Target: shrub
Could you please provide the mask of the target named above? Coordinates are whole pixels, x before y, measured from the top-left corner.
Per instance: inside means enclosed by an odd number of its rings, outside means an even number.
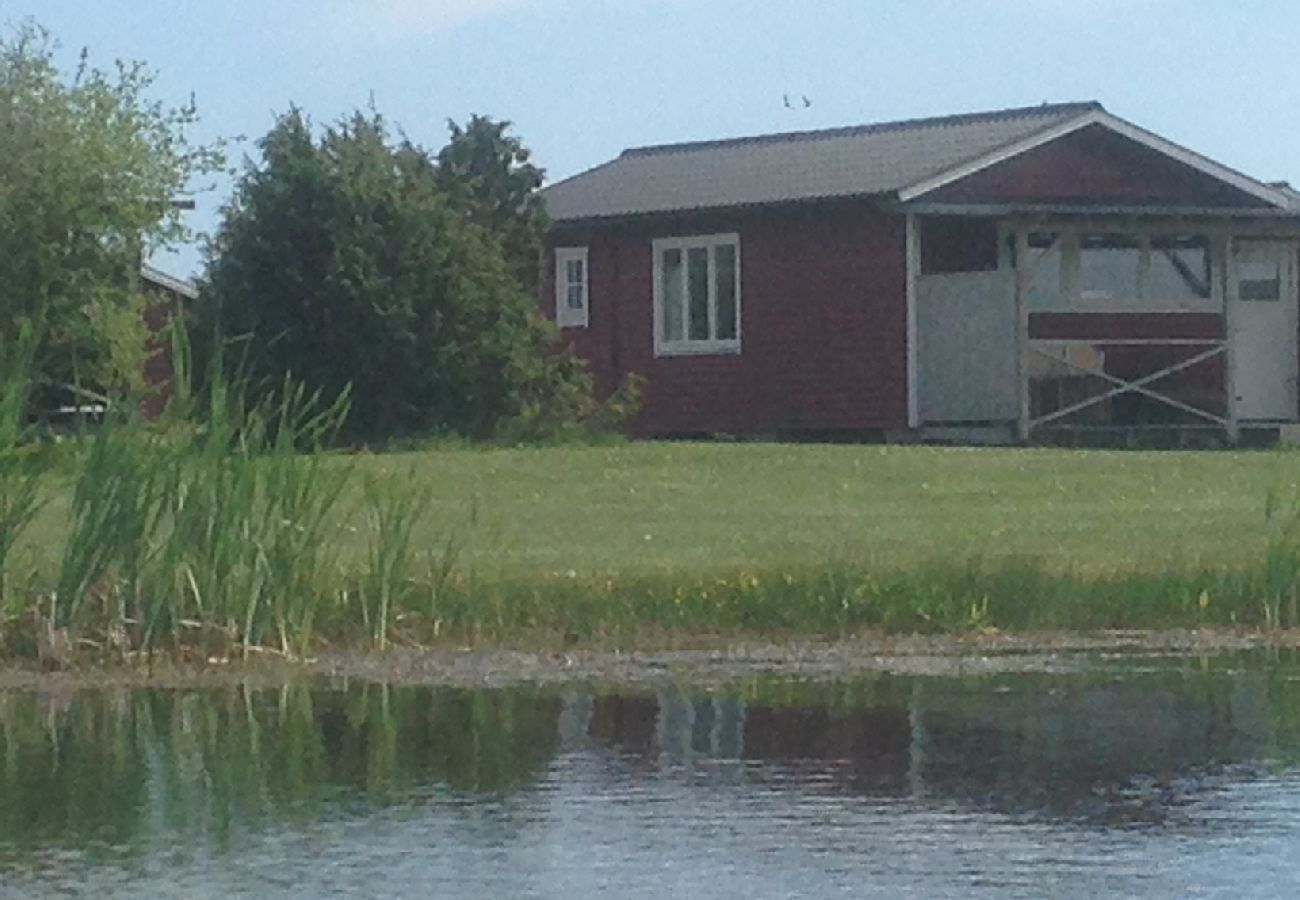
[[[312,390],[333,397],[351,386],[354,399],[343,433],[351,442],[382,442],[406,436],[448,432],[477,437],[493,435],[503,422],[520,417],[562,422],[589,403],[591,385],[575,357],[555,351],[555,330],[540,318],[535,302],[508,269],[498,237],[460,210],[440,185],[435,160],[410,142],[390,143],[382,117],[358,114],[313,139],[310,124],[293,110],[261,142],[262,164],[245,172],[216,241],[201,310],[201,331],[210,337],[219,331],[244,338],[236,353],[249,364],[250,388],[259,393],[290,375]]]

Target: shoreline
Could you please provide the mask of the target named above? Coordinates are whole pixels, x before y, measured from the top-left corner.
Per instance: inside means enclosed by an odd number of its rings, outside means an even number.
[[[621,687],[643,687],[675,680],[710,688],[748,677],[773,676],[825,682],[869,674],[928,677],[959,677],[1009,673],[1067,673],[1083,671],[1089,657],[1109,655],[1208,656],[1268,648],[1300,650],[1300,630],[1169,629],[1086,632],[1054,631],[1015,633],[986,632],[957,635],[872,635],[836,640],[796,639],[785,641],[730,640],[702,641],[688,648],[621,651],[576,648],[566,652],[492,648],[435,648],[397,647],[386,650],[331,651],[301,662],[271,656],[199,665],[158,658],[153,665],[89,667],[47,672],[30,665],[0,664],[0,691],[64,695],[99,689],[212,689],[237,686],[268,689],[309,680],[355,680],[398,685],[488,689],[523,686],[552,686],[581,681]]]

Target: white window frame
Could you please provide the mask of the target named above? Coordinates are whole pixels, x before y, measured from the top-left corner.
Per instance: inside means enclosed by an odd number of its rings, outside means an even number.
[[[556,324],[561,328],[585,328],[589,326],[590,293],[591,277],[588,248],[582,247],[560,247],[555,249],[555,282]],[[581,308],[570,307],[568,300],[571,287],[581,286],[583,301]],[[568,278],[569,262],[581,262],[583,278],[581,282],[573,282]]]
[[[734,355],[741,353],[742,319],[741,245],[739,233],[720,233],[715,234],[657,239],[652,242],[653,266],[653,331],[655,356]],[[710,336],[716,334],[717,322],[717,280],[714,247],[729,246],[734,248],[734,275],[736,315],[735,338],[724,338],[666,340],[663,334],[663,258],[666,251],[677,250],[682,253],[682,321],[689,334],[689,251],[695,249],[708,249],[708,307]]]
[[[1041,277],[1030,287],[1031,291],[1048,291],[1049,301],[1032,303],[1029,310],[1034,313],[1150,313],[1154,314],[1200,312],[1213,313],[1223,309],[1222,285],[1216,274],[1216,254],[1212,235],[1195,229],[1148,229],[1100,226],[1092,227],[1046,225],[1034,232],[1060,236],[1054,252],[1059,262],[1059,281],[1055,284],[1046,283]],[[1132,295],[1089,296],[1083,283],[1082,262],[1082,240],[1085,236],[1109,234],[1131,238],[1138,245],[1134,249],[1140,253],[1136,283]],[[1207,297],[1177,297],[1154,293],[1151,284],[1152,261],[1157,249],[1154,245],[1163,239],[1183,237],[1205,239],[1205,249],[1210,266]],[[1003,232],[1001,246],[1007,246],[1008,232]],[[1010,257],[1004,254],[1002,265],[1010,265]]]

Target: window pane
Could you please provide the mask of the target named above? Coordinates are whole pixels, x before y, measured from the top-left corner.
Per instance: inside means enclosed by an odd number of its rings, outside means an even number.
[[[1080,241],[1080,275],[1083,300],[1134,299],[1140,296],[1139,283],[1142,254],[1141,246],[1135,239],[1122,235],[1107,234],[1103,235],[1083,235]]]
[[[720,340],[735,340],[737,333],[736,248],[731,243],[714,247],[714,258],[716,274],[716,296],[717,300],[716,317],[716,337]]]
[[[710,339],[708,308],[708,248],[691,248],[688,252],[689,340],[706,340]]]
[[[1150,267],[1144,296],[1153,299],[1194,300],[1209,299],[1211,295],[1210,259],[1208,240],[1204,238],[1157,238],[1152,240]]]
[[[1281,273],[1279,264],[1274,261],[1254,261],[1238,260],[1238,286],[1239,298],[1244,301],[1276,302],[1281,300]]]
[[[580,310],[584,308],[585,304],[585,291],[583,285],[579,284],[571,284],[568,288],[567,298],[568,308],[575,310]]]
[[[1062,252],[1059,243],[1054,250],[1047,251],[1057,242],[1058,235],[1051,233],[1033,233],[1028,237],[1029,251],[1029,260],[1032,267],[1032,279],[1026,293],[1026,302],[1030,309],[1037,311],[1054,309],[1060,306],[1062,271]],[[1013,250],[1016,243],[1012,240]]]
[[[583,261],[580,259],[571,259],[567,261],[566,269],[567,279],[570,284],[580,284],[585,282]]]
[[[662,275],[661,293],[662,303],[662,339],[667,342],[681,341],[684,337],[683,318],[682,250],[670,249],[663,252],[661,269]]]

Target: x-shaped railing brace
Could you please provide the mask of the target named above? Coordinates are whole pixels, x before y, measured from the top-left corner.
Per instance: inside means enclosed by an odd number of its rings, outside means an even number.
[[[1217,344],[1210,349],[1131,382],[1100,370],[1093,369],[1068,359],[1057,356],[1039,347],[1031,345],[1031,350],[1051,360],[1087,375],[1098,377],[1117,386],[1111,390],[1036,419],[1030,424],[1037,426],[1063,418],[1117,396],[1128,393],[1136,393],[1226,427],[1228,420],[1145,387],[1167,376],[1191,367],[1226,352],[1227,344]]]

